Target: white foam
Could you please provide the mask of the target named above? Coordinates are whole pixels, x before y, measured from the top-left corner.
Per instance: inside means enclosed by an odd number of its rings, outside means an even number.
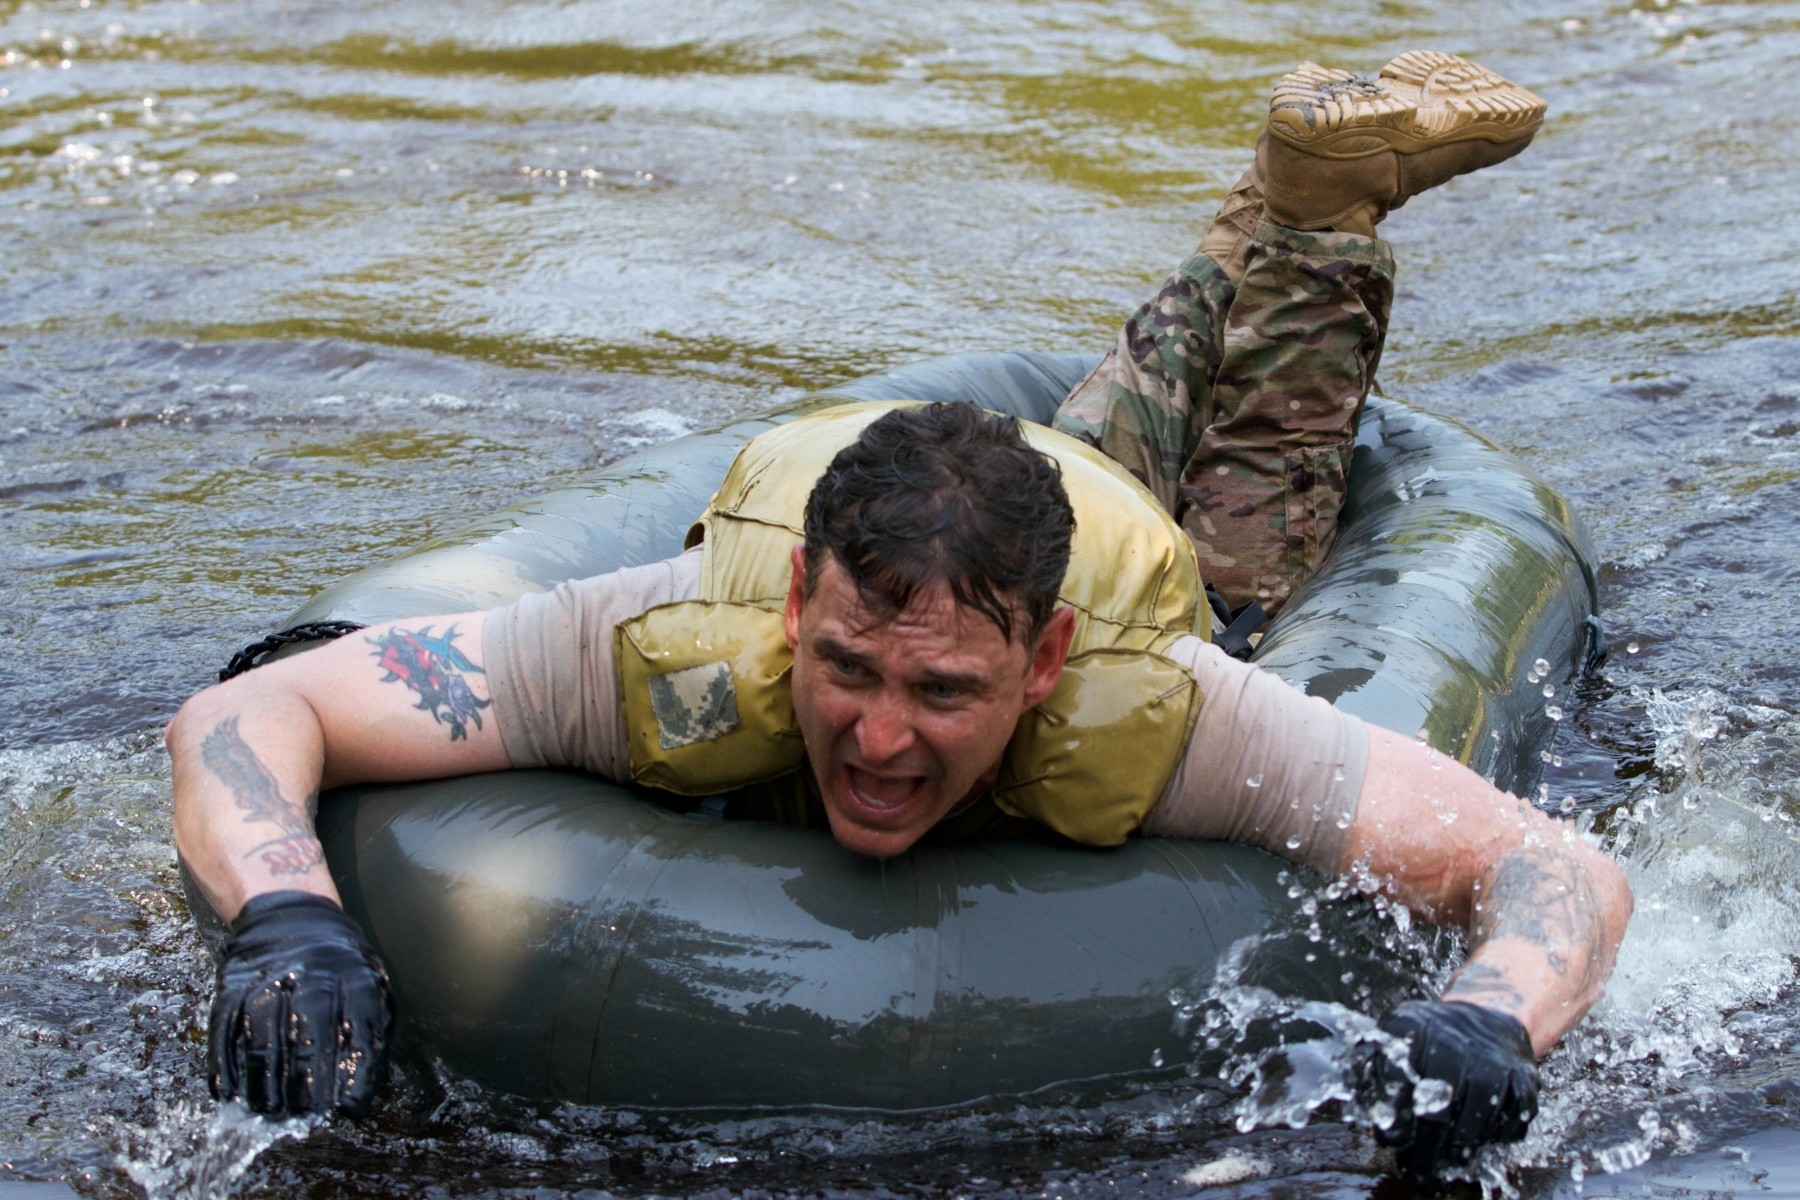
[[[1197,1188],[1215,1187],[1263,1178],[1271,1174],[1273,1168],[1268,1161],[1253,1155],[1232,1151],[1220,1158],[1188,1169],[1181,1176],[1182,1182]]]

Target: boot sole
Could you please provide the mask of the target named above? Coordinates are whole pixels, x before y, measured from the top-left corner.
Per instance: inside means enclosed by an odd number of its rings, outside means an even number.
[[[1456,143],[1478,140],[1501,144],[1528,141],[1541,125],[1547,104],[1539,96],[1468,60],[1436,51],[1412,51],[1395,58],[1373,79],[1307,62],[1277,83],[1270,108],[1269,133],[1315,158],[1357,159],[1391,151],[1405,156]]]

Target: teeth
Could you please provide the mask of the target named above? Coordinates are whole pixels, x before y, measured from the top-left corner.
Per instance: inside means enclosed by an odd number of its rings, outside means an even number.
[[[851,768],[850,788],[859,801],[876,808],[891,809],[900,806],[912,795],[916,782],[913,778],[885,779]]]

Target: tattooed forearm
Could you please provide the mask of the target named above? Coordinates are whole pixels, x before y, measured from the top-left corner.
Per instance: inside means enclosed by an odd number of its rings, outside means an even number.
[[[246,823],[267,822],[282,831],[278,836],[252,847],[243,857],[259,856],[273,875],[302,875],[323,860],[322,850],[312,828],[318,793],[311,794],[303,805],[295,805],[283,797],[276,782],[238,732],[238,717],[227,717],[206,734],[201,745],[201,759],[207,769],[225,785]]]
[[[453,623],[441,636],[433,635],[430,625],[415,632],[396,628],[365,640],[374,647],[378,665],[385,673],[382,682],[400,682],[420,697],[416,709],[430,713],[435,721],[448,726],[450,741],[466,739],[468,724],[482,728],[481,713],[492,701],[476,696],[463,673],[484,674],[484,670],[452,645],[458,631]]]
[[[268,841],[251,848],[244,857],[259,856],[270,874],[276,876],[303,875],[324,861],[322,846],[316,837],[309,834],[285,836]]]
[[[1457,998],[1500,1006],[1511,1012],[1524,1006],[1524,995],[1506,973],[1486,963],[1470,962],[1457,974],[1450,990]]]
[[[1583,986],[1603,961],[1607,935],[1604,907],[1586,870],[1573,858],[1547,850],[1523,847],[1501,858],[1485,876],[1473,920],[1473,942],[1476,947],[1493,939],[1514,937],[1541,948],[1552,971],[1566,977],[1574,966],[1581,975],[1575,982]]]
[[[238,732],[238,718],[234,716],[222,721],[205,736],[201,748],[202,762],[229,790],[237,807],[244,812],[246,821],[267,821],[280,827],[288,834],[311,834],[309,815],[283,797],[276,783]]]

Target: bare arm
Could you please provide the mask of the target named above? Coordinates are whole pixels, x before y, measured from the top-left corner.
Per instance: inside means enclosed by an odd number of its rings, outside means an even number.
[[[1621,868],[1562,824],[1496,788],[1465,767],[1391,731],[1370,727],[1368,767],[1340,870],[1366,869],[1386,892],[1430,920],[1463,925],[1470,934],[1470,958],[1445,992],[1445,999],[1469,1001],[1511,1014],[1523,1024],[1538,1055],[1546,1053],[1600,997],[1634,904]]]
[[[483,613],[397,621],[359,631],[326,646],[267,665],[190,698],[168,727],[167,740],[173,766],[175,839],[179,851],[214,908],[229,922],[249,897],[274,890],[300,890],[338,901],[313,825],[319,790],[348,783],[433,778],[510,767],[493,715],[483,669]]]

